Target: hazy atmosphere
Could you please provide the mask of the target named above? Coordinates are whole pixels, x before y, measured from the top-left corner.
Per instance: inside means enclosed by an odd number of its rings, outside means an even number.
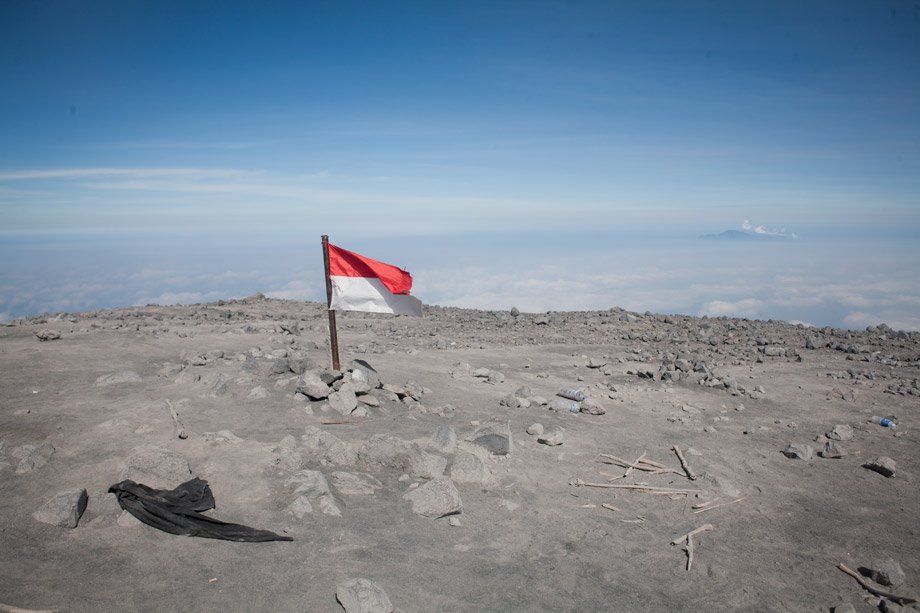
[[[261,5],[10,2],[0,7],[0,216],[0,318],[103,307],[197,302],[255,294],[316,300],[324,297],[319,235],[327,232],[337,244],[404,266],[416,277],[413,293],[429,304],[542,311],[622,307],[639,311],[772,318],[854,328],[885,322],[897,328],[920,329],[920,11],[913,3],[490,3],[378,5]],[[750,237],[699,239],[730,229]]]

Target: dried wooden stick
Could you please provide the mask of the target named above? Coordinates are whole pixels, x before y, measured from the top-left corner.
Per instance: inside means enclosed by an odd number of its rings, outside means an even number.
[[[695,509],[692,513],[701,513],[707,511],[724,506],[730,505],[742,501],[747,497],[739,497],[739,498],[729,501],[724,502],[710,506],[706,506],[705,508],[701,508],[693,507]]]
[[[876,588],[869,583],[859,574],[841,563],[836,567],[852,577],[865,589],[874,595],[879,597],[886,598],[898,604],[905,605],[911,604],[918,601],[913,598],[900,596],[884,590]]]
[[[691,480],[696,480],[697,478],[689,466],[679,447],[675,444],[672,448],[675,452],[679,460],[682,467],[686,473],[687,477]]]
[[[324,419],[319,422],[323,425],[339,425],[350,424],[355,423],[351,420],[343,419]]]
[[[188,435],[184,428],[183,424],[181,422],[178,414],[169,399],[166,399],[166,403],[168,407],[175,425],[177,437],[180,439],[187,439]]]
[[[623,475],[624,478],[628,476],[631,472],[632,471],[632,467],[630,464],[630,466],[626,468],[626,470]],[[643,459],[647,451],[643,451],[643,452],[636,461],[635,463],[637,463]]]
[[[713,530],[713,525],[707,523],[676,539],[671,542],[672,545],[677,545],[695,535],[704,532]]]
[[[621,510],[614,506],[608,503],[602,503],[601,506],[606,509],[613,511],[619,512],[623,512]]]
[[[681,489],[667,488],[635,484],[621,484],[599,483],[584,482],[579,479],[574,479],[571,484],[575,486],[597,487],[602,488],[642,490],[655,493],[678,494],[697,493],[702,490],[690,489]]]

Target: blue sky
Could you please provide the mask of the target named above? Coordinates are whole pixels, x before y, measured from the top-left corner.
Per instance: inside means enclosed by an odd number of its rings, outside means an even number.
[[[512,235],[525,242],[590,231],[603,240],[686,236],[736,227],[746,218],[815,239],[896,237],[909,242],[920,235],[920,6],[915,2],[600,2],[453,3],[11,2],[0,4],[0,199],[7,305],[26,281],[9,281],[25,245],[41,254],[48,236],[183,236],[199,243],[233,236],[232,246],[245,252],[259,241],[313,241],[324,230],[348,245],[389,237]],[[156,266],[156,248],[138,253],[138,265]]]

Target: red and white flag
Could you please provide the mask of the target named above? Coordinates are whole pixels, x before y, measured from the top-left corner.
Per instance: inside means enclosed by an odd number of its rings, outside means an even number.
[[[412,286],[412,278],[409,273],[395,266],[381,262],[341,248],[329,243],[328,247],[329,265],[329,272],[332,288],[331,309],[335,310],[371,312],[421,316],[422,302],[409,294]]]

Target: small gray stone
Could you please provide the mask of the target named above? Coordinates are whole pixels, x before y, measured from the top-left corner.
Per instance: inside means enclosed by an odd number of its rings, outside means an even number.
[[[394,609],[387,595],[381,587],[368,579],[360,578],[351,578],[339,584],[336,589],[336,598],[347,613],[392,613]]]
[[[87,505],[87,493],[85,489],[79,488],[61,492],[32,514],[33,518],[44,523],[66,528],[76,528]]]
[[[502,406],[512,408],[521,408],[521,402],[519,398],[512,394],[508,394],[502,398],[499,403],[501,407]]]
[[[327,398],[330,394],[331,390],[327,384],[322,380],[318,374],[312,371],[305,371],[301,376],[297,385],[296,392],[304,395],[313,400],[321,400]]]
[[[854,434],[852,427],[846,424],[838,424],[825,435],[828,439],[838,441],[848,441],[852,439]]]
[[[852,604],[848,603],[844,603],[836,606],[832,608],[833,613],[857,613],[856,609]]]
[[[867,463],[863,466],[888,478],[894,477],[896,470],[896,462],[892,459],[886,456],[881,456]]]
[[[426,517],[437,518],[458,513],[462,511],[462,502],[457,488],[449,478],[443,477],[428,482],[406,493],[403,498],[409,501],[413,512]]]
[[[812,459],[814,451],[810,445],[795,443],[790,443],[783,450],[783,454],[792,459],[797,459],[808,460]]]
[[[527,427],[526,432],[530,435],[540,435],[544,433],[544,428],[542,424],[538,423],[534,423]]]
[[[353,410],[357,407],[357,398],[349,383],[341,386],[339,391],[331,393],[328,397],[328,401],[331,408],[337,412],[345,416],[350,415]]]
[[[595,415],[603,415],[608,411],[595,399],[590,397],[580,403],[580,412]]]
[[[545,445],[554,446],[562,445],[564,437],[564,430],[560,428],[553,428],[553,429],[539,436],[538,437],[538,442]]]

